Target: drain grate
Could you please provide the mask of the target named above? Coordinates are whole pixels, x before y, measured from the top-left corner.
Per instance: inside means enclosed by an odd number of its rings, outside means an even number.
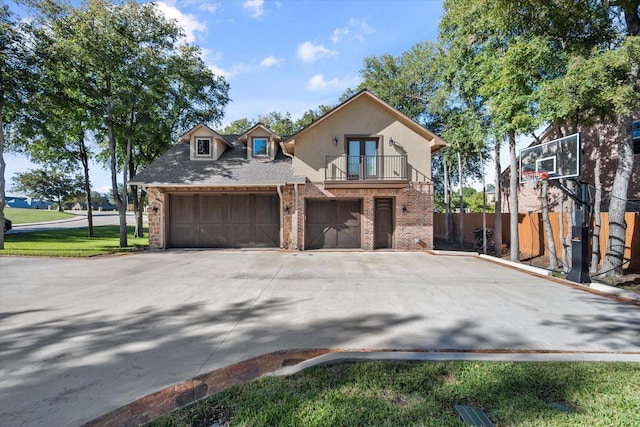
[[[558,402],[550,402],[549,405],[555,409],[561,412],[568,413],[573,413],[574,411],[570,408]]]
[[[474,427],[495,427],[495,425],[481,409],[474,407],[470,406],[458,405],[454,406],[464,423]]]

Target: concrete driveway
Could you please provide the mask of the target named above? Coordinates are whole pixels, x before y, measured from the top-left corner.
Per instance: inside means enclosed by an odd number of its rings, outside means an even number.
[[[473,257],[436,256],[423,253],[374,252],[184,251],[145,252],[128,256],[85,259],[55,259],[0,257],[0,424],[13,426],[36,425],[76,426],[152,392],[221,367],[276,350],[299,348],[385,349],[525,349],[625,353],[640,361],[640,309]]]

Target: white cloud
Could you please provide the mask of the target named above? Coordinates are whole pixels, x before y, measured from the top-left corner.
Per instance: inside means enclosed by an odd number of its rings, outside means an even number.
[[[266,67],[279,66],[284,60],[285,59],[274,57],[276,56],[270,55],[262,60],[260,63],[261,68],[262,67]]]
[[[207,65],[210,70],[215,74],[223,77],[226,79],[230,79],[240,74],[246,73],[252,70],[252,67],[246,64],[238,63],[234,64],[230,69],[225,69],[209,62]]]
[[[349,28],[347,27],[344,27],[340,28],[336,28],[333,32],[331,36],[331,41],[335,44],[341,41],[342,37],[348,34],[349,34]]]
[[[264,0],[246,0],[243,4],[243,8],[250,12],[252,17],[256,19],[260,19],[264,14]]]
[[[335,78],[330,80],[325,79],[324,75],[320,74],[315,74],[309,81],[307,85],[307,89],[312,91],[330,89],[334,89],[343,90],[349,87],[353,86],[357,86],[360,82],[360,77],[349,77],[342,79]]]
[[[199,5],[199,9],[207,12],[214,13],[221,10],[223,6],[219,3],[202,3]]]
[[[158,10],[168,19],[177,21],[178,25],[182,27],[185,33],[186,43],[191,43],[195,42],[195,32],[198,31],[205,32],[207,28],[205,23],[198,21],[194,15],[182,13],[177,7],[165,1],[158,1],[155,5]]]
[[[307,41],[299,45],[297,49],[297,54],[300,59],[305,62],[313,62],[323,57],[333,56],[337,55],[337,51],[331,50],[327,48],[322,45],[316,45],[311,42]]]
[[[374,32],[374,29],[371,28],[364,19],[362,20],[358,20],[352,17],[349,22],[349,27],[353,28],[354,37],[360,41],[364,41],[366,35],[368,35]]]

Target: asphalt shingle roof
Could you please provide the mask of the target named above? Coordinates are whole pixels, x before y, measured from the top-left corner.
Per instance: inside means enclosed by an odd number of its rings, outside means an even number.
[[[190,145],[186,143],[179,143],[171,148],[145,169],[130,179],[129,183],[137,185],[166,185],[223,186],[254,185],[269,185],[289,183],[305,183],[305,178],[293,176],[292,161],[279,150],[275,160],[246,160],[247,152],[245,145],[234,140],[232,148],[227,149],[218,160],[190,160]]]

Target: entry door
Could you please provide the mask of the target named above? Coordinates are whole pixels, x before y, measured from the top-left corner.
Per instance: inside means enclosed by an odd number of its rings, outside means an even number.
[[[377,138],[348,139],[348,179],[367,179],[367,177],[375,177],[377,174],[377,150],[378,142]]]
[[[374,245],[375,249],[389,248],[393,248],[393,199],[389,198],[376,198],[375,201],[374,224]]]

